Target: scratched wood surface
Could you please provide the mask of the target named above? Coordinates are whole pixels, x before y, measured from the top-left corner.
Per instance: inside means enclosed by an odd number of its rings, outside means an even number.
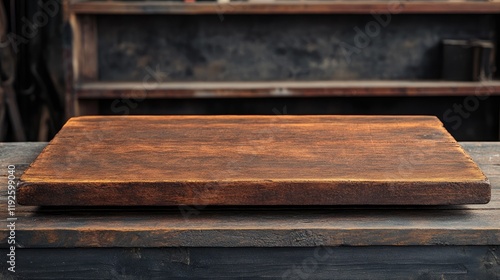
[[[176,205],[375,205],[423,205],[487,203],[491,194],[489,182],[477,166],[445,129],[437,118],[425,116],[386,117],[354,116],[115,116],[111,117],[95,116],[71,119],[22,176],[18,194],[19,203],[29,205],[151,205],[155,206]]]
[[[441,14],[454,13],[474,14],[479,13],[496,13],[500,12],[500,4],[496,1],[475,0],[431,1],[414,1],[396,2],[388,0],[375,1],[369,0],[365,1],[310,1],[304,2],[286,1],[261,3],[257,2],[236,2],[220,4],[216,3],[202,2],[185,4],[187,3],[159,1],[136,1],[129,3],[122,1],[70,1],[69,10],[74,13],[87,14],[202,14],[214,14],[218,13],[231,14],[285,14],[289,13],[306,14],[340,14],[389,13],[437,13]]]
[[[492,186],[492,201],[487,204],[452,206],[363,206],[295,207],[218,207],[202,205],[188,205],[176,207],[42,207],[17,205],[14,216],[18,218],[16,229],[16,236],[23,248],[114,247],[301,247],[322,246],[465,245],[500,245],[500,142],[462,142],[463,146],[490,179]],[[16,166],[16,180],[21,176],[26,168],[45,147],[47,143],[0,143],[0,179],[5,183],[0,184],[0,199],[6,206],[7,194],[7,167],[10,163]],[[6,225],[7,211],[0,211],[0,247],[6,247],[9,231]]]
[[[0,261],[0,279],[7,279],[140,279],[243,279],[247,280],[264,279],[268,280],[301,279],[343,279],[371,280],[375,279],[392,280],[411,279],[426,280],[449,279],[497,279],[500,274],[500,246],[375,246],[353,247],[337,247],[289,248],[129,248],[70,248],[22,249],[17,252],[16,273],[11,273],[7,270],[9,263]],[[7,250],[0,250],[0,253],[8,254]]]

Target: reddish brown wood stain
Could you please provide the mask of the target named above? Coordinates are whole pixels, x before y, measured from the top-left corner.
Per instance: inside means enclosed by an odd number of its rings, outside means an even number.
[[[179,2],[139,1],[133,3],[129,3],[109,1],[99,1],[95,2],[77,1],[69,5],[69,11],[81,14],[217,14],[222,8],[225,14],[280,14],[295,13],[330,14],[385,13],[497,13],[500,11],[500,4],[495,1],[475,1],[465,0],[443,1],[415,1],[399,2],[377,1],[310,1],[306,3],[300,2],[268,2],[264,3],[248,2],[238,2],[227,4],[230,7],[221,7],[220,3],[199,2],[187,5]]]
[[[437,118],[425,116],[106,116],[72,118],[22,176],[18,194],[18,203],[30,205],[286,205],[388,205],[421,205],[487,203],[492,195],[489,182],[477,166],[445,129]]]

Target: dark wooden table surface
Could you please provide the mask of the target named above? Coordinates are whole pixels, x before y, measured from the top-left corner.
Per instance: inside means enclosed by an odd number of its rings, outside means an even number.
[[[1,279],[162,279],[201,278],[337,279],[500,279],[500,143],[460,143],[478,164],[492,184],[492,198],[490,204],[461,206],[391,207],[303,207],[299,209],[265,208],[218,208],[201,206],[120,208],[116,207],[97,207],[89,208],[16,206],[16,273],[7,272],[8,235],[7,186],[7,165],[15,165],[17,179],[47,143],[0,143],[0,160],[2,183],[0,187],[3,208],[0,212],[0,238],[2,246]]]

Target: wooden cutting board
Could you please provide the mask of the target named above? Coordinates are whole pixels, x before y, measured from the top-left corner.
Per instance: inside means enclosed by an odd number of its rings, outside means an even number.
[[[436,118],[429,116],[91,116],[74,118],[68,122],[25,172],[18,190],[18,203],[29,205],[131,205],[379,205],[432,205],[486,203],[490,200],[491,189],[487,178]]]

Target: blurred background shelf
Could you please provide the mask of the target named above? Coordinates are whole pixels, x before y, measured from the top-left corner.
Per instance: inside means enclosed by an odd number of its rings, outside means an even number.
[[[281,82],[185,82],[159,83],[125,82],[86,82],[76,86],[76,93],[79,98],[93,99],[98,98],[232,98],[242,97],[246,98],[259,97],[308,97],[331,96],[357,97],[370,96],[392,97],[405,96],[466,96],[472,94],[480,96],[487,96],[500,95],[500,81],[468,82],[438,81],[323,81]]]
[[[438,116],[457,140],[492,140],[500,138],[500,74],[484,81],[453,81],[443,79],[443,40],[483,40],[497,46],[500,27],[500,1],[233,1],[225,3],[202,1],[191,3],[180,1],[88,1],[66,0],[64,6],[64,47],[66,91],[65,98],[66,118],[81,115],[124,114],[274,114],[286,107],[288,114],[421,114]],[[460,106],[474,109],[474,113],[457,111]],[[494,48],[495,63],[500,66],[498,51]],[[462,69],[453,66],[446,69]]]
[[[258,1],[218,3],[202,2],[193,3],[152,1],[75,1],[69,6],[72,12],[80,14],[218,14],[225,6],[224,13],[231,14],[304,13],[321,14],[325,13],[342,14],[364,14],[385,12],[400,13],[482,13],[487,14],[500,12],[500,2],[494,1]]]

